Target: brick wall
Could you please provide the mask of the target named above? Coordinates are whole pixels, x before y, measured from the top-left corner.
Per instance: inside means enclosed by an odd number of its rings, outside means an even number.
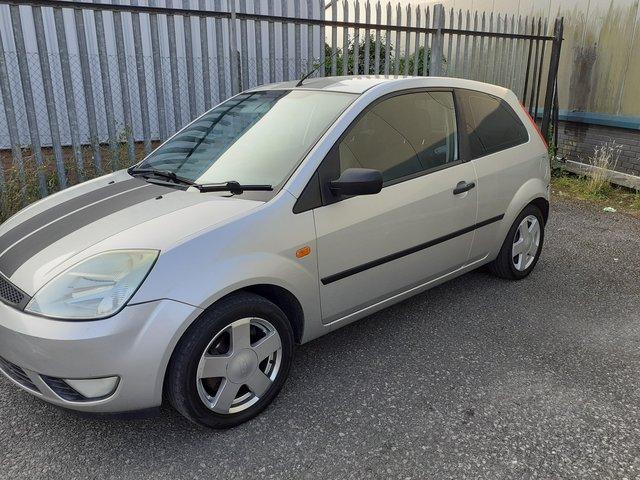
[[[588,163],[588,158],[594,153],[594,148],[607,142],[614,142],[619,147],[620,151],[616,167],[617,171],[633,175],[640,176],[640,131],[628,129],[580,123],[561,121],[558,136],[558,156],[571,160]]]

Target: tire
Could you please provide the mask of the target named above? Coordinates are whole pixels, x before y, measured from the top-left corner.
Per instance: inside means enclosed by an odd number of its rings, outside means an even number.
[[[289,373],[294,353],[294,339],[291,325],[286,316],[275,304],[258,295],[249,293],[238,293],[223,299],[204,312],[188,329],[178,343],[170,360],[166,376],[165,395],[172,406],[187,419],[202,426],[219,429],[234,427],[256,416],[272,402],[282,387]]]
[[[495,275],[501,278],[512,280],[519,280],[528,276],[534,269],[539,259],[542,250],[544,238],[544,218],[539,208],[534,205],[530,204],[518,215],[510,229],[496,259],[489,264],[489,270]],[[522,238],[521,227],[525,219],[528,219],[527,224],[528,236],[523,247],[530,246],[526,253],[515,255],[519,250],[514,244]],[[534,217],[539,228],[539,234],[536,241],[536,235],[530,232],[534,227]],[[532,254],[535,248],[535,255]]]

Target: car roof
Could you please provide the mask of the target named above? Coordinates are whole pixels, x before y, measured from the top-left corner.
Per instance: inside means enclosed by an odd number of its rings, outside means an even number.
[[[407,76],[364,75],[360,76],[340,76],[312,78],[305,79],[301,87],[296,87],[298,81],[289,81],[263,85],[247,91],[281,90],[298,89],[317,90],[361,94],[374,87],[384,84],[394,84],[389,86],[395,89],[422,87],[434,87],[465,88],[483,91],[502,97],[507,93],[507,89],[486,83],[450,77],[415,77]]]

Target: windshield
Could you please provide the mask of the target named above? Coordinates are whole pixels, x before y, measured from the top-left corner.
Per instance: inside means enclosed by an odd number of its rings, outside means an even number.
[[[276,186],[284,182],[319,138],[351,102],[355,99],[356,95],[333,92],[305,90],[281,90],[244,93],[232,98],[197,119],[148,156],[137,168],[160,170],[173,173],[184,179],[201,184],[236,181],[242,184],[266,184]]]

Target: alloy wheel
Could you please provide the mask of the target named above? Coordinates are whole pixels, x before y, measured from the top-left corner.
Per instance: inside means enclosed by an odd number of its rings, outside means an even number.
[[[202,401],[211,410],[220,414],[233,414],[245,410],[260,400],[267,392],[279,373],[282,360],[282,343],[279,333],[271,323],[261,318],[243,318],[230,324],[217,334],[214,337],[204,350],[199,363],[196,377],[198,392]]]
[[[512,261],[516,270],[520,271],[524,271],[531,266],[535,259],[540,246],[541,230],[540,223],[536,216],[532,215],[528,215],[522,221],[516,231],[512,247]]]

